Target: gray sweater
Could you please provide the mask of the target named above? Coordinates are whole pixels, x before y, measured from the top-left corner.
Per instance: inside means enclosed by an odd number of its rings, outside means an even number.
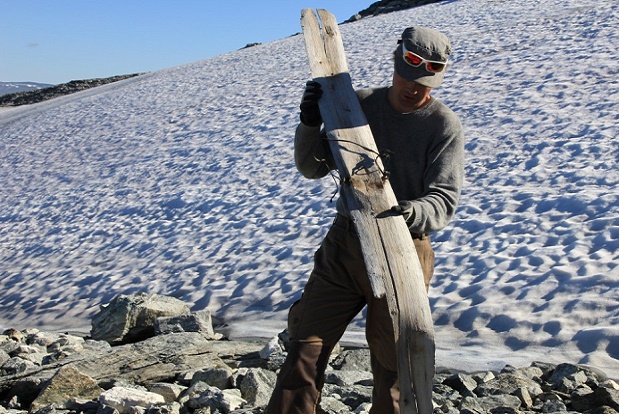
[[[387,100],[387,87],[382,88],[359,90],[357,94],[379,151],[389,150],[391,154],[388,160],[384,161],[385,167],[390,174],[390,182],[397,200],[408,200],[412,202],[414,213],[412,220],[407,223],[412,233],[430,233],[444,228],[453,216],[458,202],[464,174],[464,138],[462,126],[456,114],[435,98],[418,110],[405,114],[399,113],[392,109]],[[310,127],[300,124],[295,133],[295,162],[298,170],[307,178],[322,178],[335,167],[328,144],[318,127]],[[341,196],[337,203],[337,209],[340,214],[349,215]]]

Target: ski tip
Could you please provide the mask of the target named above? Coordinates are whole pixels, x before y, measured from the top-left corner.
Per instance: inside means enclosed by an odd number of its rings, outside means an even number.
[[[319,16],[321,20],[327,20],[327,19],[335,21],[335,17],[332,13],[325,9],[317,9],[317,13]]]
[[[315,17],[316,15],[317,14],[315,10],[311,8],[305,8],[301,10],[301,14],[302,18],[307,15],[313,14]]]

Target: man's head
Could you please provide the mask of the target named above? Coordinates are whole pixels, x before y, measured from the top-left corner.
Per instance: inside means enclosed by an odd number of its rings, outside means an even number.
[[[433,29],[419,26],[405,28],[401,39],[395,52],[395,71],[401,77],[409,81],[414,81],[426,87],[435,88],[439,86],[443,80],[449,56],[451,53],[451,48],[449,40],[445,35]]]

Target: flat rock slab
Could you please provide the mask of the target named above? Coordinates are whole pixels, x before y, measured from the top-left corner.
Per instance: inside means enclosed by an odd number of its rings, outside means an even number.
[[[49,380],[62,366],[71,366],[99,382],[114,379],[124,379],[138,383],[153,383],[174,378],[182,372],[198,370],[223,363],[221,358],[228,358],[238,355],[257,354],[265,344],[257,342],[211,341],[198,333],[186,332],[157,336],[138,343],[111,347],[104,347],[86,350],[69,356],[54,363],[38,367],[16,375],[0,377],[0,392],[8,391],[18,382],[27,380],[31,383],[39,383]]]

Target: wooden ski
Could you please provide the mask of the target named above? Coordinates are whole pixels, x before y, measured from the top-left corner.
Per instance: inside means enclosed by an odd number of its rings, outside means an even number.
[[[317,9],[318,18],[313,9],[303,9],[301,22],[312,78],[321,84],[323,91],[319,104],[328,139],[342,182],[341,197],[345,198],[361,242],[364,258],[374,295],[378,298],[386,297],[391,315],[395,334],[400,388],[400,410],[402,414],[414,413],[429,414],[433,412],[432,389],[435,366],[435,348],[433,324],[421,266],[411,236],[402,216],[390,214],[390,209],[397,201],[386,175],[372,134],[352,85],[340,31],[334,16],[326,10]]]

